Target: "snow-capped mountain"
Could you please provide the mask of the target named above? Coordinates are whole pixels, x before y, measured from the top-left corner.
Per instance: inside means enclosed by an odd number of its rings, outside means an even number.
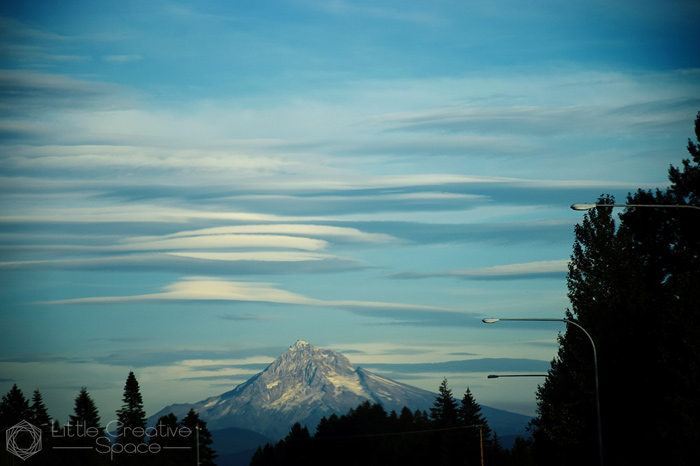
[[[436,398],[431,392],[387,379],[352,365],[346,357],[332,350],[321,350],[304,341],[300,340],[265,369],[231,391],[193,404],[177,404],[168,406],[151,417],[152,424],[161,416],[172,412],[180,419],[192,408],[206,421],[210,430],[234,427],[248,429],[274,439],[284,437],[296,421],[313,430],[323,416],[329,416],[333,413],[344,414],[364,401],[381,404],[387,412],[394,410],[398,413],[405,406],[411,409],[427,410]]]

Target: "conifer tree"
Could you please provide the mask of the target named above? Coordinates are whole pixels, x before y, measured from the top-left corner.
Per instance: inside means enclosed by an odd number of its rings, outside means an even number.
[[[93,400],[85,387],[82,387],[78,395],[75,400],[74,414],[70,415],[70,422],[72,426],[79,426],[89,428],[98,428],[102,434],[104,429],[100,424],[100,419],[99,412]]]
[[[430,408],[430,416],[436,428],[446,428],[455,426],[458,422],[457,403],[452,394],[452,390],[448,388],[447,378],[444,378],[439,388],[439,392],[434,402],[433,407]]]
[[[482,451],[484,447],[488,448],[491,444],[490,440],[491,434],[491,430],[486,419],[481,413],[481,407],[475,400],[469,388],[467,388],[458,409],[458,415],[459,423],[466,428],[463,434],[464,441],[463,446],[465,451],[465,455],[468,459],[468,464],[478,464]]]
[[[57,464],[57,458],[53,451],[54,443],[54,439],[52,435],[52,420],[44,403],[43,398],[38,389],[33,392],[31,407],[30,405],[31,416],[29,422],[40,429],[42,432],[42,449],[41,456],[37,455],[36,459]]]
[[[412,430],[414,427],[414,415],[408,407],[404,406],[402,409],[398,419],[398,424],[400,431],[404,431],[406,432]]]
[[[476,402],[469,388],[467,388],[458,409],[458,418],[461,425],[466,426],[482,426],[484,438],[490,438],[491,432],[486,419],[481,412],[482,409],[480,404]]]
[[[146,428],[146,415],[143,406],[143,402],[138,382],[133,372],[130,372],[125,383],[122,408],[117,411],[118,423],[117,437],[116,441],[123,444],[130,443],[138,444],[144,442],[144,437],[135,435],[139,430]]]
[[[151,464],[161,466],[178,466],[187,464],[178,447],[191,447],[191,440],[188,438],[183,438],[177,435],[179,431],[179,424],[177,418],[172,412],[167,415],[161,416],[158,420],[156,426],[156,433],[162,434],[153,436],[149,439],[150,444],[157,443],[160,447],[160,451],[152,459]]]
[[[452,390],[448,388],[447,378],[444,378],[439,388],[438,393],[433,405],[430,409],[430,417],[432,422],[432,426],[436,431],[434,436],[432,449],[437,454],[434,460],[436,465],[454,465],[461,464],[463,457],[461,454],[460,441],[461,433],[452,429],[459,426],[458,411],[458,404],[452,395]]]
[[[519,436],[516,437],[513,445],[508,452],[508,456],[510,460],[508,464],[522,466],[535,466],[539,463],[536,463],[533,457],[530,445],[526,440]]]
[[[302,426],[297,422],[292,427],[289,433],[280,443],[278,447],[279,455],[284,459],[283,464],[291,466],[304,466],[308,465],[313,453],[310,448],[311,446],[311,438],[307,428]]]
[[[637,383],[653,385],[659,379],[672,389],[658,391],[656,399],[633,423],[645,422],[649,427],[644,430],[644,444],[652,447],[660,461],[678,465],[691,464],[696,452],[694,447],[700,440],[700,397],[697,390],[700,384],[700,289],[700,209],[700,145],[700,111],[693,124],[697,143],[688,138],[687,149],[691,158],[682,160],[682,167],[669,167],[670,186],[665,190],[648,191],[640,190],[628,196],[628,204],[672,205],[693,206],[697,208],[629,208],[621,215],[622,229],[629,239],[629,247],[638,258],[646,273],[644,287],[654,291],[654,299],[638,309],[633,324],[647,323],[649,329],[645,334],[637,330],[631,334],[640,337],[628,342],[628,346],[641,347],[643,352],[627,366],[637,374]],[[640,461],[647,461],[649,457],[646,452]]]
[[[641,191],[628,195],[628,207],[621,213],[618,229],[611,208],[599,208],[589,211],[574,231],[576,237],[567,279],[571,308],[565,312],[566,319],[577,320],[590,334],[597,348],[604,459],[607,464],[628,465],[648,463],[683,465],[692,464],[695,444],[700,440],[700,400],[697,389],[700,384],[700,265],[700,213],[699,209],[663,207],[669,205],[700,206],[700,144],[689,141],[687,146],[693,160],[683,160],[681,168],[670,167],[669,174],[670,185],[667,190]],[[587,465],[597,463],[596,424],[591,343],[580,330],[570,326],[559,338],[560,348],[548,377],[538,390],[538,415],[532,424],[534,441],[532,450],[540,465]],[[654,401],[650,402],[648,388],[657,386],[660,381],[671,389],[655,391]],[[695,122],[695,132],[700,142],[700,116],[699,112]],[[613,197],[603,196],[598,203],[614,203]],[[660,208],[634,207],[635,204],[656,205]],[[629,448],[634,443],[645,448]]]
[[[612,208],[597,208],[586,214],[581,223],[574,227],[575,240],[567,277],[571,307],[565,311],[565,318],[579,323],[591,336],[597,348],[600,388],[601,412],[606,412],[606,406],[618,408],[628,404],[623,398],[633,394],[619,392],[619,398],[609,389],[623,380],[614,380],[615,374],[624,371],[635,357],[634,349],[623,343],[619,328],[631,329],[635,322],[629,322],[631,315],[654,296],[641,285],[643,270],[626,247],[626,238],[618,232]],[[538,461],[543,464],[589,465],[598,463],[598,437],[593,350],[589,339],[579,328],[567,325],[566,332],[558,336],[560,346],[547,378],[537,391],[538,415],[532,424]],[[609,195],[598,199],[598,204],[612,204],[616,201]],[[621,427],[627,418],[618,410]],[[640,330],[646,325],[640,322]]]
[[[31,409],[32,414],[30,422],[37,427],[38,427],[44,432],[51,432],[52,428],[52,422],[45,405],[41,394],[39,390],[35,390],[33,394]]]
[[[28,402],[21,391],[15,383],[7,394],[3,395],[0,405],[0,435],[2,435],[2,448],[0,448],[0,464],[13,464],[16,458],[8,452],[5,446],[5,432],[7,428],[11,427],[24,420],[28,422],[31,417],[32,413]]]
[[[186,415],[180,422],[180,426],[189,428],[191,432],[189,440],[192,450],[187,450],[183,457],[189,458],[192,462],[186,464],[193,464],[197,454],[197,448],[199,453],[199,464],[203,466],[216,466],[214,460],[218,456],[212,447],[213,442],[210,431],[207,429],[206,422],[198,417],[200,416],[192,409]]]
[[[485,461],[489,466],[513,466],[514,464],[518,466],[530,466],[523,463],[515,462],[510,462],[510,451],[504,448],[502,444],[501,439],[494,430],[492,438],[488,447],[485,447],[485,451],[484,455]]]
[[[23,420],[28,420],[32,415],[28,402],[21,391],[15,383],[8,393],[2,397],[2,401],[0,404],[0,428],[4,429],[12,426]]]
[[[97,438],[104,436],[104,429],[101,425],[99,412],[86,387],[82,387],[78,395],[75,399],[74,412],[69,418],[69,422],[65,425],[61,436],[52,439],[57,445],[66,449],[56,450],[53,456],[55,460],[53,464],[62,464],[100,465],[108,461],[95,451]],[[96,429],[96,433],[86,434],[90,429]]]

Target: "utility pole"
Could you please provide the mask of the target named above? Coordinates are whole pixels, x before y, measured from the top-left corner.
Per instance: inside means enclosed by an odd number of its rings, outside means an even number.
[[[199,425],[197,422],[196,429],[196,466],[200,466],[200,461],[199,442]]]
[[[481,466],[484,466],[484,453],[483,446],[482,427],[484,426],[479,426],[480,444],[481,462]]]

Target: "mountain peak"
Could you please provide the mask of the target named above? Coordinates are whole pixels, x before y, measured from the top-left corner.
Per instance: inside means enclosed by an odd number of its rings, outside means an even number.
[[[327,378],[338,373],[354,373],[356,369],[346,357],[334,351],[320,349],[303,340],[298,340],[289,350],[279,357],[262,373],[261,377],[268,379],[275,378],[286,384],[290,382],[291,378],[297,378],[305,384],[310,384],[315,381],[323,385],[328,382]]]
[[[296,421],[313,428],[323,417],[334,413],[341,414],[365,401],[382,404],[386,410],[401,410],[403,406],[409,406],[413,410],[430,406],[434,398],[430,392],[389,380],[356,367],[343,355],[332,350],[316,348],[304,340],[299,340],[265,369],[234,389],[219,396],[212,397],[191,405],[176,405],[164,409],[159,415],[178,410],[177,416],[191,407],[213,428],[240,427],[253,430],[273,438],[282,438]]]

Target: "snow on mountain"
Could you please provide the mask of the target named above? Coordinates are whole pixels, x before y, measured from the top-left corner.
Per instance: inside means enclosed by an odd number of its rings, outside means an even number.
[[[329,416],[333,413],[344,414],[364,401],[381,404],[387,412],[394,410],[398,413],[405,406],[414,409],[428,410],[435,398],[434,393],[390,380],[352,365],[346,357],[332,350],[321,350],[304,341],[300,340],[265,369],[231,391],[191,404],[177,404],[168,406],[150,418],[152,425],[162,416],[172,412],[180,419],[192,408],[206,421],[210,430],[234,427],[248,429],[272,438],[283,438],[296,421],[313,430],[323,416]]]

